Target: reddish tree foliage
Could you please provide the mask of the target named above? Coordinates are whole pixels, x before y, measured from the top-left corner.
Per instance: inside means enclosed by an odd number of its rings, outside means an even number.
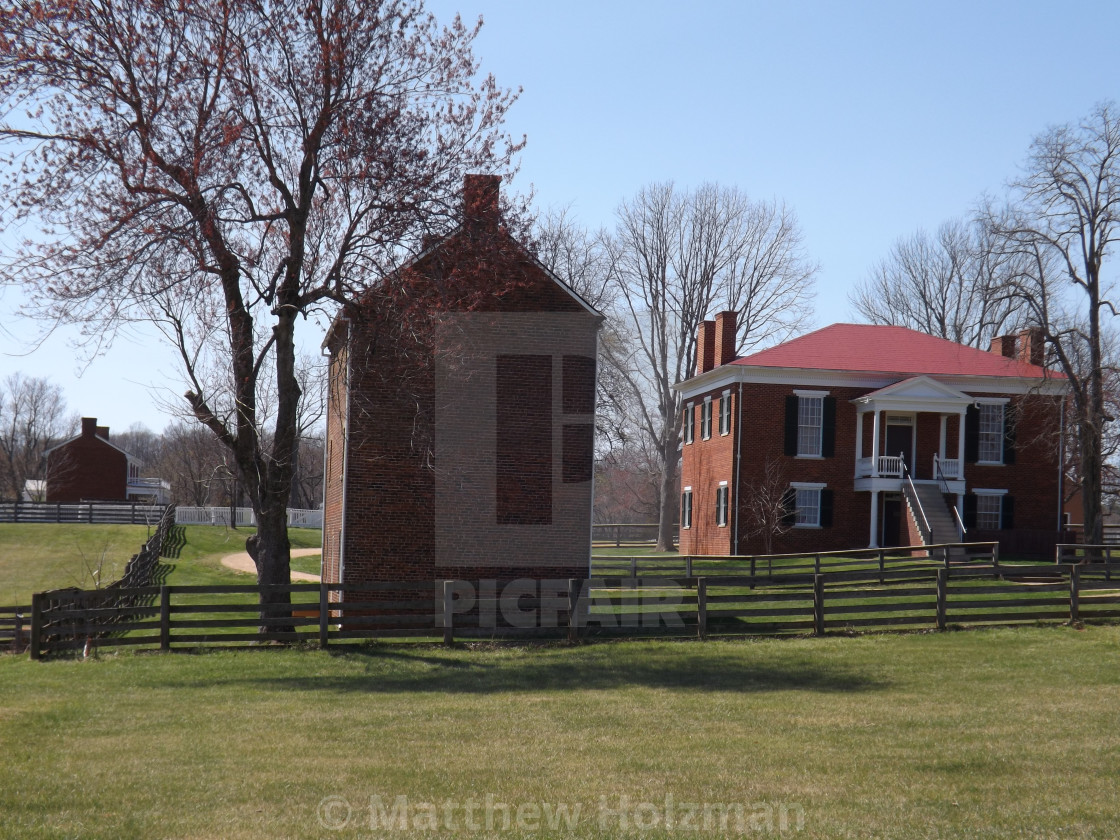
[[[3,186],[17,216],[42,222],[43,233],[9,270],[37,291],[43,316],[80,322],[95,340],[128,320],[153,320],[179,349],[188,383],[189,410],[227,447],[258,517],[258,532],[249,542],[261,583],[287,583],[289,550],[284,514],[291,490],[299,394],[294,336],[298,317],[349,299],[400,263],[405,247],[450,224],[465,171],[508,172],[520,146],[501,131],[502,120],[518,94],[479,76],[471,45],[479,27],[441,26],[414,0],[201,0],[187,4],[160,0],[47,0],[17,3],[0,10],[0,93],[9,115],[24,108],[26,115],[0,129],[7,146]]]

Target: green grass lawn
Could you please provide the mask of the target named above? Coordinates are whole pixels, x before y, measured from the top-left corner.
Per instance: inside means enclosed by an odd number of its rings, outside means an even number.
[[[129,559],[140,550],[150,534],[148,527],[132,525],[6,523],[0,525],[0,605],[29,605],[32,593],[66,587],[95,588],[94,572],[100,567],[100,581],[105,584],[120,578]]]
[[[378,646],[341,651],[269,650],[182,655],[103,655],[99,660],[31,662],[23,657],[0,657],[0,743],[0,836],[27,838],[266,838],[411,836],[606,837],[771,836],[821,838],[1114,838],[1120,819],[1120,730],[1116,726],[1120,687],[1120,627],[998,629],[968,632],[723,642],[633,642],[565,647],[452,649],[423,646]],[[388,833],[370,826],[371,796],[390,810],[397,797],[407,797],[409,831]],[[560,806],[581,809],[572,831],[532,828]],[[681,827],[690,803],[708,804],[709,831]],[[425,833],[424,803],[435,803],[438,827],[449,813],[458,830]],[[493,827],[502,828],[503,804],[511,805],[511,830],[484,831],[487,797]],[[719,810],[732,812],[730,828],[719,830]],[[478,832],[464,829],[471,801]],[[740,832],[733,820],[741,805],[748,825]],[[782,808],[791,820],[788,831],[777,832]]]
[[[29,604],[32,593],[66,587],[96,588],[92,572],[101,563],[101,581],[106,584],[119,578],[131,556],[137,553],[150,534],[147,526],[70,524],[21,524],[0,524],[0,605]],[[173,541],[174,555],[163,560],[172,567],[167,583],[180,585],[243,584],[252,580],[220,566],[222,556],[245,551],[245,540],[253,531],[212,526],[177,526],[178,539]],[[289,539],[294,548],[318,548],[323,542],[319,529],[291,529]],[[293,568],[318,572],[319,560],[311,556],[293,561]]]

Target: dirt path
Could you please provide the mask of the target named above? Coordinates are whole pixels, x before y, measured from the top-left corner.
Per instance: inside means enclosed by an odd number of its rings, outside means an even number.
[[[235,571],[256,575],[256,566],[247,551],[224,556],[221,561],[222,565]],[[291,582],[320,582],[320,576],[313,574],[296,571],[290,571]],[[322,548],[306,548],[302,549],[291,549],[291,556],[295,557],[321,554]]]

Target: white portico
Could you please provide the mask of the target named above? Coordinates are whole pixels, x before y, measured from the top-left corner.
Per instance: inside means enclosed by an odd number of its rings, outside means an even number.
[[[922,375],[900,381],[851,401],[856,407],[855,463],[854,490],[870,492],[871,509],[870,546],[877,547],[879,543],[880,492],[899,493],[908,473],[915,483],[940,484],[944,492],[956,494],[959,509],[966,488],[963,473],[965,453],[965,416],[976,399],[930,377]],[[919,446],[918,419],[921,414],[937,414],[940,419],[940,433],[936,451],[922,451]],[[871,414],[871,444],[869,453],[864,452],[866,417]],[[956,441],[947,440],[948,420],[956,416]]]

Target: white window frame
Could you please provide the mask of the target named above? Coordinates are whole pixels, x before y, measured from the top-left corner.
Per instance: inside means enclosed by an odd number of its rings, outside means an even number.
[[[793,527],[800,529],[820,529],[821,491],[827,487],[827,483],[791,482],[790,487],[795,491],[794,500],[795,519]],[[802,501],[815,500],[815,504],[807,504]],[[809,511],[814,511],[811,517]]]
[[[1002,500],[1009,492],[1005,489],[994,489],[978,488],[973,490],[973,494],[977,497],[976,520],[975,528],[982,531],[991,530],[1002,530]],[[989,503],[994,499],[998,501],[994,510],[981,511],[981,499]],[[995,516],[995,527],[987,527],[980,521],[982,516]]]
[[[979,428],[977,446],[977,463],[983,465],[1003,465],[1004,459],[1008,399],[981,399],[976,401],[979,411]],[[985,409],[991,409],[999,408],[998,431],[993,432],[990,428],[986,431],[984,427],[984,419]],[[998,445],[998,457],[994,459],[990,457],[983,456],[992,454],[990,436],[995,434]],[[985,453],[985,442],[989,443],[989,451]]]
[[[719,432],[721,436],[726,436],[730,434],[731,420],[731,390],[725,390],[720,399]]]
[[[706,397],[703,402],[701,408],[701,436],[702,440],[708,440],[711,438],[712,424],[712,397]]]
[[[829,395],[829,391],[817,391],[795,390],[794,394],[798,397],[797,450],[796,457],[806,459],[823,459],[823,430],[824,398]],[[816,403],[816,422],[806,424],[802,423],[808,400]]]
[[[685,413],[683,433],[683,441],[686,446],[694,442],[695,422],[694,403],[690,402],[685,405]]]
[[[681,529],[690,529],[692,525],[693,495],[691,486],[682,488],[681,511]]]
[[[716,498],[716,521],[717,527],[727,527],[729,519],[729,487],[727,481],[721,481],[717,487]]]

